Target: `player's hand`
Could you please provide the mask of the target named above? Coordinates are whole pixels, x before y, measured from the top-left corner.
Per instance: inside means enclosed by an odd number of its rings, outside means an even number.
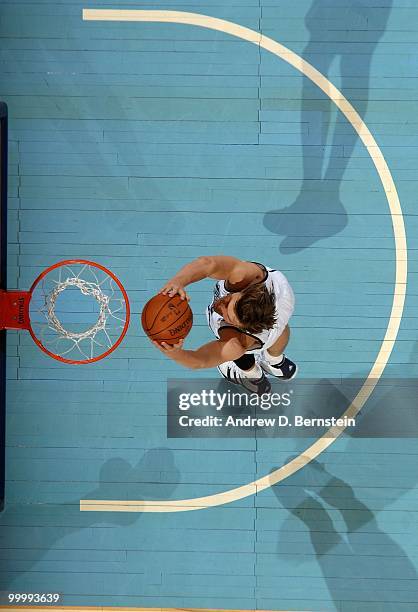
[[[183,285],[178,282],[174,277],[164,285],[160,291],[160,293],[170,295],[168,296],[172,297],[177,294],[184,300],[185,299],[189,302],[190,298],[186,292]]]
[[[184,341],[183,339],[180,339],[176,344],[172,345],[167,344],[166,342],[162,342],[160,343],[156,341],[152,341],[153,343],[160,351],[169,356],[174,353],[179,351],[183,349],[182,348]]]

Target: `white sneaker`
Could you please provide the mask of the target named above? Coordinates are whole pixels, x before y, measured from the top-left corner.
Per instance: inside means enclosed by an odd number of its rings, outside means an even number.
[[[254,378],[254,375],[250,377],[232,361],[228,361],[219,365],[217,368],[221,375],[230,382],[240,385],[249,391],[257,394],[270,393],[271,389],[271,385],[264,374],[261,368],[257,365],[257,378]]]
[[[292,379],[296,376],[298,369],[297,365],[289,359],[283,355],[282,361],[276,364],[272,364],[268,362],[265,356],[265,351],[263,351],[260,359],[259,363],[264,372],[275,377],[280,380],[286,382]]]

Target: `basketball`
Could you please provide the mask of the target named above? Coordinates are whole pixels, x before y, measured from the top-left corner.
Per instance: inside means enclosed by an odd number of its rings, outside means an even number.
[[[146,303],[142,312],[141,320],[143,329],[150,339],[159,342],[165,342],[172,345],[185,338],[191,330],[193,322],[193,315],[187,300],[183,299],[178,295],[171,296],[162,294],[158,294],[152,298]]]

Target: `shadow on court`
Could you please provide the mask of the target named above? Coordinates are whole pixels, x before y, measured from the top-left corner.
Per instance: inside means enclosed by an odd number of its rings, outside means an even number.
[[[94,564],[97,557],[97,543],[92,530],[102,530],[100,550],[104,553],[102,560],[106,560],[106,550],[111,557],[115,549],[126,550],[126,541],[119,532],[111,528],[132,527],[139,521],[141,514],[136,512],[80,512],[79,497],[60,504],[44,503],[18,504],[9,504],[0,516],[0,536],[3,552],[0,564],[0,591],[6,591],[12,587],[18,590],[21,583],[23,587],[28,575],[40,561],[57,563],[55,571],[61,575],[71,571],[87,571],[86,563],[89,559],[89,541],[96,541],[91,546],[92,550],[91,563]],[[96,489],[87,494],[80,492],[84,499],[92,499],[107,500],[111,499],[142,500],[151,497],[155,499],[170,499],[180,480],[180,473],[175,465],[173,452],[166,448],[154,448],[144,453],[142,458],[135,467],[121,458],[113,458],[105,462],[100,471],[100,483]],[[137,542],[137,547],[141,548],[141,531],[131,531],[129,536]],[[170,472],[172,476],[171,482],[161,483],[161,472]],[[52,588],[50,569],[44,569]],[[42,579],[41,569],[37,568],[36,578]],[[58,483],[57,490],[60,491],[65,483]],[[65,538],[71,539],[60,545]],[[154,488],[150,496],[150,487]],[[83,561],[81,567],[79,561]]]
[[[283,237],[279,248],[282,253],[298,252],[325,238],[333,236],[343,230],[347,224],[347,214],[340,192],[344,174],[358,139],[357,134],[340,111],[330,133],[330,120],[333,102],[308,79],[303,78],[301,110],[301,125],[312,125],[312,109],[315,105],[315,100],[321,100],[321,119],[316,139],[313,144],[311,130],[302,130],[303,176],[299,193],[292,205],[286,208],[269,211],[264,218],[264,225],[271,232]],[[305,18],[305,24],[310,33],[310,39],[302,54],[303,58],[328,77],[332,63],[339,60],[341,90],[363,119],[367,111],[370,83],[370,68],[374,51],[385,31],[393,0],[386,0],[377,6],[370,0],[353,0],[349,3],[339,1],[332,3],[327,0],[314,0]],[[360,90],[360,95],[353,97]]]
[[[283,482],[272,486],[272,490],[283,508],[287,509],[290,514],[280,528],[277,555],[282,558],[281,544],[289,541],[289,533],[301,534],[294,522],[302,522],[306,528],[306,541],[301,537],[296,540],[296,552],[289,557],[290,562],[300,566],[314,554],[328,589],[330,597],[338,611],[352,609],[339,607],[343,600],[353,603],[353,609],[358,610],[369,601],[372,610],[414,610],[412,602],[418,601],[418,573],[413,561],[398,542],[379,526],[379,513],[389,510],[405,495],[417,488],[418,476],[416,469],[401,459],[410,457],[395,438],[386,438],[387,442],[392,445],[397,442],[399,451],[392,454],[393,461],[385,461],[384,444],[380,445],[381,450],[374,451],[367,448],[367,438],[358,439],[354,431],[341,455],[341,462],[368,452],[371,459],[364,463],[360,460],[354,461],[351,469],[354,479],[362,482],[358,490],[373,500],[373,509],[357,497],[354,487],[340,477],[336,476],[321,462],[314,460]],[[411,508],[408,504],[394,509],[393,530],[399,540],[408,541],[408,534],[412,534],[412,524],[404,512]],[[394,414],[394,395],[389,392],[373,404],[373,393],[369,401],[372,405],[372,414],[378,409],[381,413],[392,414],[393,423],[398,423],[399,411]],[[340,416],[347,405],[347,398],[335,387],[329,407],[334,407],[334,416]],[[409,364],[418,364],[418,343],[414,343],[409,358]],[[402,381],[402,366],[392,366],[391,373]],[[306,551],[308,538],[311,544],[311,551]],[[293,460],[291,455],[285,463]],[[347,429],[344,436],[350,436]],[[326,453],[321,456],[326,460]]]
[[[352,601],[364,606],[366,601],[375,606],[379,601],[380,610],[391,609],[397,605],[403,610],[401,602],[418,601],[418,576],[415,566],[399,543],[381,529],[377,520],[378,511],[373,510],[357,498],[353,489],[348,483],[332,474],[319,461],[312,461],[305,468],[286,480],[286,487],[275,484],[272,488],[279,502],[288,509],[292,516],[284,522],[280,530],[277,555],[282,556],[281,542],[289,542],[289,533],[300,533],[295,529],[294,518],[306,526],[306,533],[336,610],[340,610],[341,601]],[[291,561],[298,565],[309,560],[310,552],[300,552],[302,540],[298,539],[296,546],[298,551],[291,556]],[[302,542],[302,550],[307,549]]]

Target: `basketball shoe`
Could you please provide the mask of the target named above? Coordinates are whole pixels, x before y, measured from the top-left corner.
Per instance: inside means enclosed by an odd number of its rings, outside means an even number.
[[[286,382],[292,379],[296,376],[298,369],[297,365],[284,355],[278,357],[274,357],[268,354],[265,349],[261,354],[259,364],[264,372],[282,381]]]
[[[259,366],[254,366],[251,370],[251,376],[245,371],[241,369],[232,361],[228,361],[219,365],[217,368],[221,375],[227,380],[235,384],[243,386],[248,391],[261,395],[265,393],[270,393],[271,389],[271,386],[268,380]]]

